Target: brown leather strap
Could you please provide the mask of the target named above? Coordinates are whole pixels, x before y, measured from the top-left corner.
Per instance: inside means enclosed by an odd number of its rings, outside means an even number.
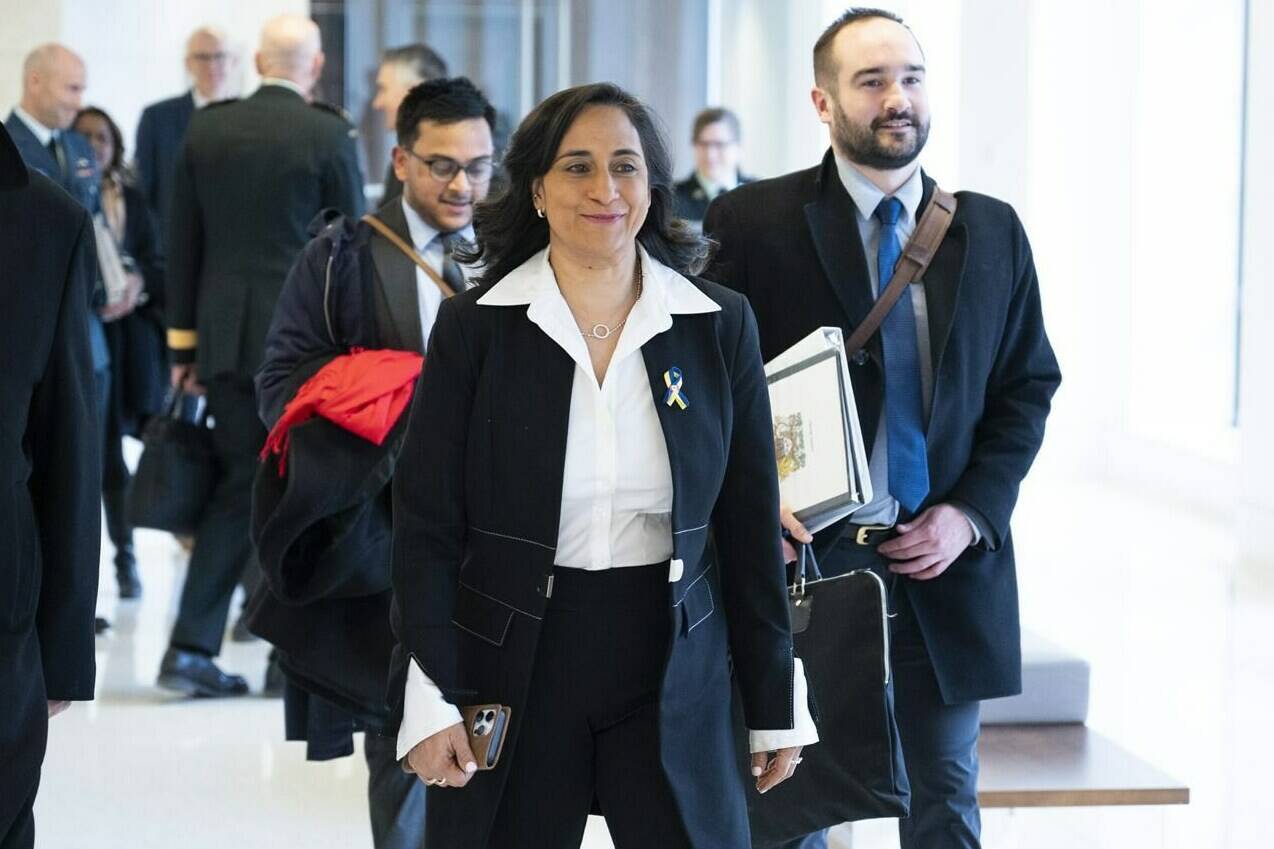
[[[372,227],[409,258],[430,277],[447,299],[455,295],[454,291],[434,269],[428,265],[421,255],[380,219],[368,212],[360,219]]]
[[[957,205],[957,200],[953,195],[935,186],[932,196],[921,217],[917,227],[908,241],[885,290],[878,298],[865,319],[855,329],[846,343],[845,350],[851,356],[863,348],[878,328],[892,307],[908,286],[922,275],[929,264],[950,227]]]

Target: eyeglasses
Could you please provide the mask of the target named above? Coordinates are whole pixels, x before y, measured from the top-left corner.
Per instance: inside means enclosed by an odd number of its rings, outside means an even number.
[[[459,171],[463,170],[471,183],[485,183],[493,176],[494,164],[491,157],[479,157],[466,164],[462,164],[448,157],[440,157],[426,158],[408,148],[403,147],[405,152],[428,167],[432,177],[440,182],[449,183],[453,180]]]
[[[197,62],[204,63],[219,63],[224,62],[228,59],[228,54],[224,52],[216,52],[214,53],[195,53],[189,54],[189,58]]]

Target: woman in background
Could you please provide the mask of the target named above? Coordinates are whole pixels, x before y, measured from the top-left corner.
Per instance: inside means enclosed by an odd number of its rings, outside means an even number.
[[[107,113],[98,107],[87,107],[78,114],[72,127],[90,141],[101,177],[101,224],[109,230],[128,282],[121,299],[100,308],[111,358],[109,386],[105,411],[102,492],[108,534],[115,551],[115,563],[120,599],[138,599],[142,589],[136,566],[131,526],[126,512],[126,495],[130,477],[123,455],[122,440],[124,435],[139,436],[146,419],[161,409],[168,370],[161,309],[162,282],[157,253],[156,234],[145,200],[124,164],[124,146],[119,128]]]

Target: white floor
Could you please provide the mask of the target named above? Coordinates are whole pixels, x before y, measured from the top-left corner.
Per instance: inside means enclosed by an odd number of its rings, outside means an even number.
[[[987,848],[1144,847],[1255,849],[1274,845],[1265,825],[1274,730],[1269,705],[1274,698],[1273,567],[1239,566],[1230,527],[1193,518],[1180,508],[1048,474],[1029,482],[1016,520],[1024,620],[1038,632],[1087,656],[1093,663],[1091,725],[1191,785],[1192,804],[1178,808],[992,812],[984,814],[984,841]],[[153,684],[172,620],[185,562],[171,537],[140,531],[137,538],[146,598],[137,604],[117,601],[112,570],[103,566],[99,609],[115,627],[98,641],[98,699],[54,719],[38,811],[38,845],[47,849],[182,847],[186,849],[275,849],[279,846],[344,849],[371,846],[365,808],[365,768],[360,756],[322,764],[305,763],[302,745],[282,743],[282,703],[254,696],[232,701],[188,701],[160,692]],[[228,643],[221,662],[260,689],[267,647]],[[874,822],[854,827],[854,849],[896,846],[892,823]],[[592,822],[585,847],[610,847],[603,823]]]

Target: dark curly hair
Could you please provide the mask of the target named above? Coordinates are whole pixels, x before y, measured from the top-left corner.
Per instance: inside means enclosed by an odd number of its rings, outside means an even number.
[[[711,243],[674,215],[671,155],[652,111],[632,95],[613,83],[595,83],[561,90],[544,100],[522,121],[512,137],[502,164],[506,180],[502,191],[476,207],[474,222],[477,245],[461,261],[479,262],[486,267],[481,279],[482,286],[491,286],[547,246],[550,232],[546,220],[537,217],[532,200],[533,183],[550,171],[564,135],[587,106],[614,106],[624,111],[639,135],[649,176],[650,208],[636,239],[654,259],[685,274],[697,273],[709,258]]]

